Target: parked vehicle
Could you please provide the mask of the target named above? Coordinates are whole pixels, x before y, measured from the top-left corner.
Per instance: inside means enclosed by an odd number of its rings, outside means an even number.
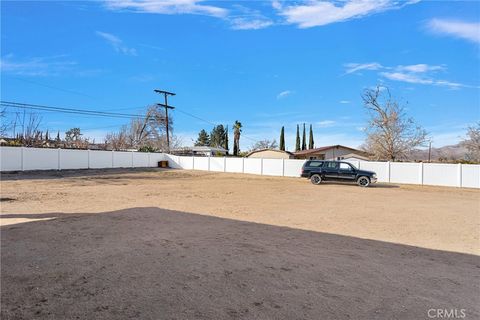
[[[355,182],[362,187],[368,187],[371,183],[375,183],[377,180],[376,173],[371,171],[361,170],[347,162],[337,161],[309,160],[303,165],[301,177],[309,178],[312,183],[316,185],[320,184],[323,181],[346,181]]]

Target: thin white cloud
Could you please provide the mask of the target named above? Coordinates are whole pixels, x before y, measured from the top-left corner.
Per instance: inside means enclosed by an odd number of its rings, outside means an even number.
[[[334,126],[336,123],[336,121],[332,120],[322,120],[324,121],[320,121],[316,123],[318,127],[325,128]]]
[[[281,92],[277,95],[277,99],[281,99],[291,95],[292,93],[293,95],[293,91],[287,90]]]
[[[373,62],[369,63],[348,63],[344,65],[345,69],[345,74],[357,73],[358,71],[367,70],[377,70],[383,68],[382,65],[376,62]]]
[[[273,23],[272,21],[267,19],[255,18],[239,17],[234,18],[230,19],[230,24],[231,22],[232,29],[239,30],[253,30],[262,29],[270,26],[274,24]]]
[[[37,57],[29,58],[21,60],[15,60],[13,55],[6,55],[0,59],[0,68],[1,72],[25,76],[56,76],[71,72],[78,64],[74,61],[66,60],[66,56]]]
[[[443,65],[436,65],[420,64],[417,64],[413,65],[409,65],[403,66],[401,65],[396,67],[397,70],[402,71],[417,73],[423,73],[431,71],[441,71],[445,70],[445,66]]]
[[[387,66],[383,66],[378,63],[350,63],[344,64],[345,70],[345,74],[349,74],[358,73],[363,70],[376,71],[381,71],[377,74],[384,78],[395,81],[399,81],[413,84],[417,84],[441,86],[447,87],[451,89],[468,88],[478,88],[478,86],[473,86],[436,78],[434,75],[438,72],[446,71],[446,65],[440,65],[417,64],[409,65],[399,65],[391,67]]]
[[[239,30],[253,30],[262,29],[270,26],[275,23],[269,18],[263,15],[260,11],[249,8],[238,4],[233,4],[231,12],[226,18],[230,23],[232,29]]]
[[[412,73],[392,72],[383,72],[379,74],[386,78],[391,80],[405,82],[415,84],[433,85],[440,86],[444,86],[448,87],[452,89],[457,89],[463,87],[473,87],[459,83],[453,82],[445,80],[441,80],[430,78],[423,77]]]
[[[349,104],[352,102],[348,100],[340,100],[339,103],[342,104]]]
[[[223,17],[227,16],[228,12],[226,9],[214,6],[202,4],[203,0],[108,0],[104,2],[106,7],[111,10],[128,10],[136,12],[145,13],[170,14],[195,14],[219,17]]]
[[[123,54],[128,55],[136,56],[137,54],[136,49],[125,46],[122,40],[116,36],[112,34],[104,32],[99,31],[95,31],[97,35],[102,38],[113,47],[115,51]]]
[[[329,1],[311,0],[303,4],[283,6],[279,1],[274,1],[273,6],[280,14],[285,17],[287,23],[298,25],[301,28],[307,28],[319,26],[361,18],[369,15],[389,10],[400,8],[405,5],[417,2],[419,1],[374,0],[348,0],[340,2],[336,1]]]
[[[480,22],[467,22],[458,20],[436,19],[431,19],[427,24],[427,28],[434,33],[455,37],[474,42],[475,43],[480,44]]]

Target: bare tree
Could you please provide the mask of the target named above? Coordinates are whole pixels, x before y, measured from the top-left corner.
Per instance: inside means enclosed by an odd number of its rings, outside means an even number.
[[[265,140],[261,140],[256,142],[251,148],[252,151],[256,150],[269,149],[277,149],[278,147],[278,145],[275,139],[274,140],[270,140],[266,139]]]
[[[117,149],[115,150],[133,148],[138,149],[148,147],[157,150],[167,150],[166,127],[166,119],[164,111],[160,110],[157,106],[154,105],[147,108],[144,117],[132,119],[128,126],[123,126],[119,132],[110,133],[106,137],[105,143],[109,149]],[[170,140],[170,147],[175,148],[181,145],[181,142],[179,138],[171,135]],[[169,131],[173,131],[173,120],[171,116],[169,116]]]
[[[72,148],[84,148],[88,147],[88,139],[82,138],[83,135],[80,128],[72,128],[65,132],[65,142],[67,147]]]
[[[363,147],[366,151],[372,154],[375,159],[380,159],[393,161],[405,158],[411,151],[425,143],[427,138],[427,132],[420,126],[416,124],[413,118],[407,116],[403,108],[397,101],[393,99],[387,87],[378,86],[374,89],[366,89],[362,95],[363,103],[369,114],[370,118],[365,131],[367,135],[366,141]]]
[[[475,162],[480,162],[480,122],[477,122],[476,124],[469,127],[467,131],[467,136],[461,143],[467,150],[467,160],[469,160]]]
[[[7,133],[7,132],[10,127],[10,122],[9,124],[6,120],[6,116],[7,112],[6,113],[6,108],[4,108],[0,110],[0,137],[4,137]]]

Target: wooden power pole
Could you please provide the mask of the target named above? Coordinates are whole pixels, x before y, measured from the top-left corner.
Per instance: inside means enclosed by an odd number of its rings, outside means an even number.
[[[154,92],[165,95],[164,96],[164,102],[166,103],[162,104],[158,103],[157,106],[160,106],[165,108],[166,123],[167,144],[167,151],[170,152],[170,148],[169,131],[169,124],[168,113],[168,109],[174,109],[174,107],[170,106],[168,106],[168,101],[167,97],[170,95],[171,96],[175,96],[176,94],[171,92],[155,89]]]

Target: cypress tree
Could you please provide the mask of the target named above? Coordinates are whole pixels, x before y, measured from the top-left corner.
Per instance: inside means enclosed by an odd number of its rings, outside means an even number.
[[[228,150],[227,151],[227,156],[228,154],[229,148],[228,133],[228,126],[227,124],[225,132],[224,149]]]
[[[300,141],[299,126],[297,123],[296,139],[296,144],[295,151],[300,151],[301,147]]]
[[[314,147],[314,142],[313,131],[311,123],[310,125],[309,142],[308,150],[309,149],[313,149]]]
[[[305,122],[303,125],[302,145],[302,150],[306,150],[307,149],[306,146],[306,137]]]
[[[283,125],[281,129],[280,140],[280,144],[279,148],[281,151],[285,151],[285,144],[284,133],[284,129]]]

